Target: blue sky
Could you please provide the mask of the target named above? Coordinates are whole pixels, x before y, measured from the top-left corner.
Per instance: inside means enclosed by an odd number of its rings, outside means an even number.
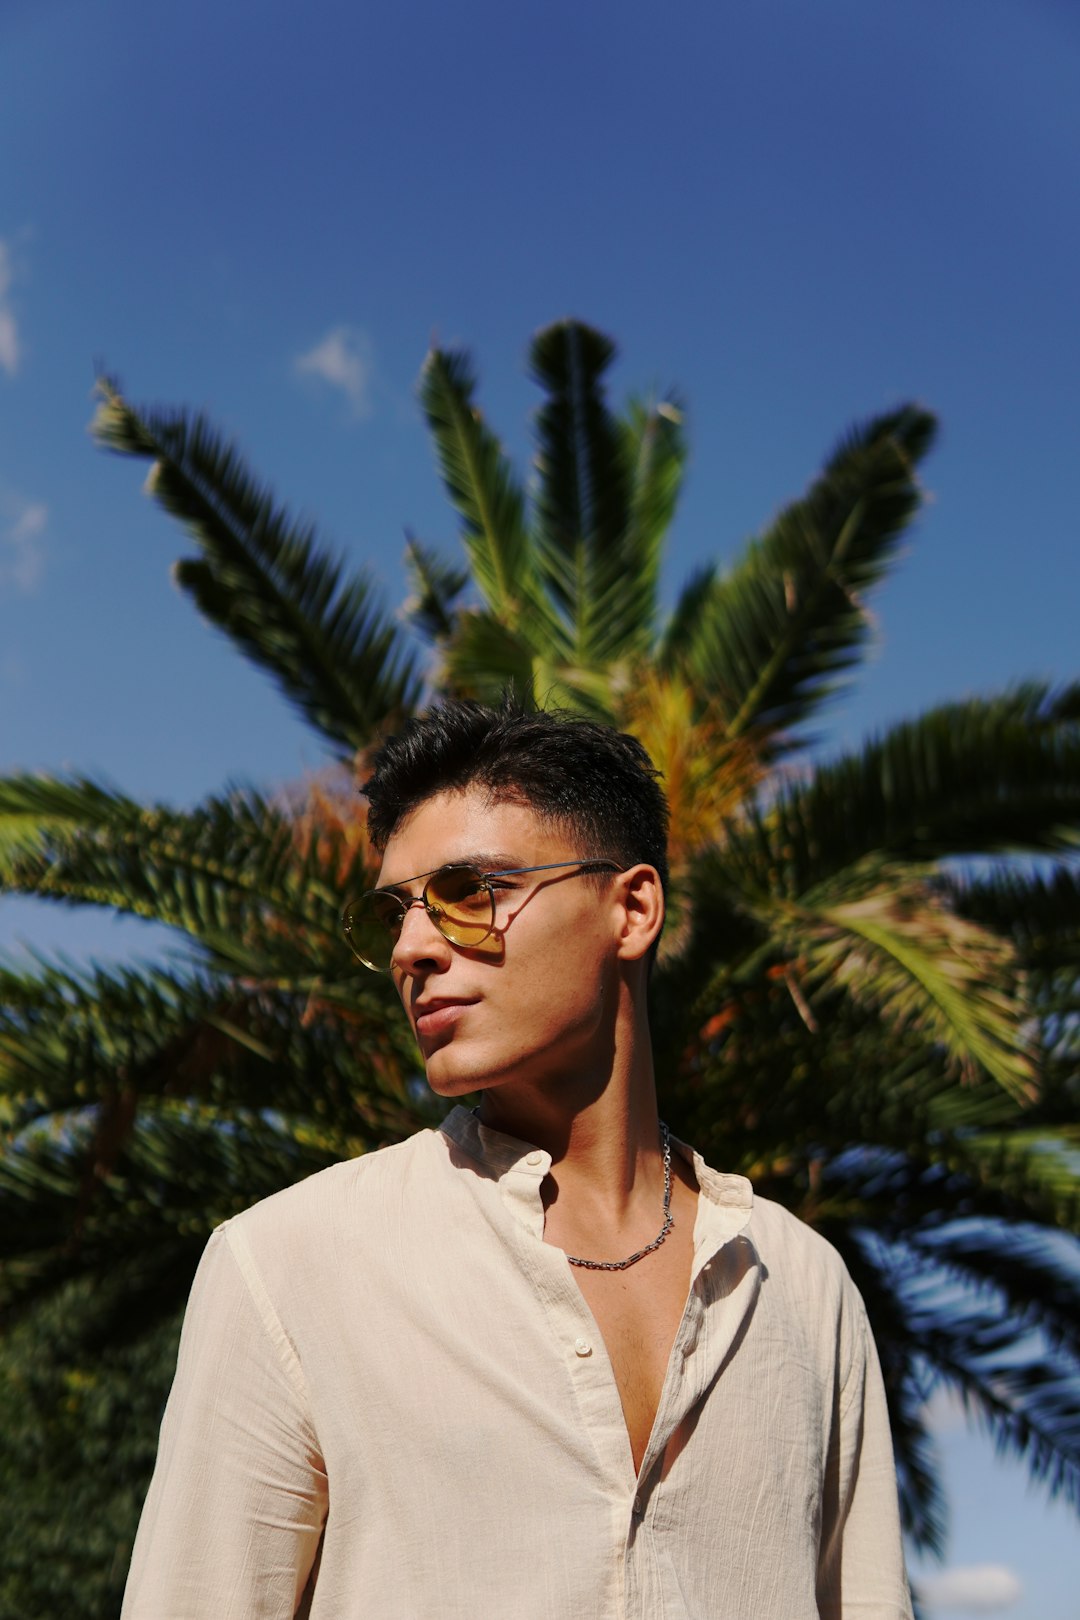
[[[665,575],[669,597],[696,562],[733,553],[812,473],[850,422],[912,397],[940,412],[943,434],[925,472],[933,498],[894,577],[875,597],[879,641],[854,690],[829,711],[817,746],[832,751],[911,711],[1027,675],[1061,680],[1077,674],[1080,561],[1072,470],[1080,408],[1078,175],[1080,14],[1067,0],[913,0],[903,7],[844,0],[693,4],[408,3],[380,12],[324,0],[193,0],[177,9],[113,0],[3,0],[0,44],[0,766],[101,772],[136,795],[187,803],[231,779],[276,783],[321,765],[321,750],[265,683],[197,620],[167,578],[186,542],[139,493],[140,469],[97,452],[85,434],[95,364],[112,369],[135,400],[205,406],[285,499],[401,600],[403,529],[451,547],[454,531],[414,400],[414,381],[432,336],[474,351],[487,415],[524,459],[534,393],[521,364],[530,332],[567,312],[592,320],[620,342],[615,392],[674,386],[685,401],[694,456]],[[957,1503],[950,1564],[982,1569],[942,1612],[1062,1620],[1074,1615],[1080,1551],[1077,1527],[945,1422],[943,1439]],[[147,945],[143,934],[97,919],[81,922],[7,901],[0,909],[0,947],[22,939],[112,954]]]

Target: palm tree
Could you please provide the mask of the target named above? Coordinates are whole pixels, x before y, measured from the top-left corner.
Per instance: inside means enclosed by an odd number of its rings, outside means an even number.
[[[403,622],[386,615],[363,572],[349,572],[278,506],[201,416],[136,410],[105,380],[95,432],[110,450],[150,461],[152,495],[186,527],[196,552],[175,567],[180,587],[309,721],[328,749],[328,772],[312,792],[231,791],[188,812],[138,804],[96,780],[16,776],[0,781],[0,878],[11,891],[132,912],[174,926],[192,943],[188,965],[78,972],[53,960],[2,969],[0,1083],[8,1135],[0,1166],[0,1278],[8,1313],[89,1276],[105,1277],[94,1330],[138,1338],[178,1311],[208,1230],[239,1207],[338,1158],[397,1138],[433,1117],[417,1060],[376,978],[356,972],[336,928],[342,895],[366,884],[372,865],[354,784],[374,739],[443,693],[494,699],[508,686],[535,703],[565,705],[634,731],[662,769],[672,806],[672,922],[654,979],[654,1027],[666,1118],[706,1153],[822,1229],[842,1252],[866,1299],[886,1373],[906,1525],[916,1545],[941,1548],[944,1510],[923,1412],[934,1386],[949,1387],[1033,1473],[1080,1505],[1080,1292],[1076,1269],[1080,974],[1080,687],[1025,686],[936,709],[871,739],[860,751],[811,768],[806,728],[867,647],[867,594],[888,571],[922,500],[916,470],[934,440],[934,418],[908,405],[852,430],[812,485],[728,566],[700,569],[664,614],[660,572],[686,455],[677,399],[633,400],[616,415],[604,396],[614,346],[602,334],[569,320],[538,333],[529,360],[543,395],[531,498],[480,413],[468,357],[434,350],[419,389],[464,546],[464,568],[410,539],[412,593]]]

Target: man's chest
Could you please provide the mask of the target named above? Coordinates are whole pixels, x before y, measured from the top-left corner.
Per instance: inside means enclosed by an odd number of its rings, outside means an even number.
[[[502,1461],[541,1451],[595,1477],[627,1480],[636,1475],[655,1426],[654,1457],[689,1417],[702,1431],[716,1429],[723,1448],[750,1421],[763,1448],[771,1433],[812,1453],[819,1448],[829,1399],[799,1317],[786,1308],[773,1281],[762,1287],[752,1247],[738,1240],[722,1249],[689,1289],[689,1257],[672,1242],[627,1273],[577,1275],[558,1250],[509,1226],[506,1244],[456,1242],[453,1228],[432,1232],[426,1245],[366,1248],[353,1265],[339,1249],[332,1279],[308,1295],[320,1308],[295,1321],[295,1337],[327,1462],[364,1467],[389,1454],[428,1477],[438,1458],[458,1477],[478,1471],[472,1486],[484,1494],[480,1473],[497,1480]]]
[[[633,1290],[593,1297],[594,1310],[560,1254],[537,1242],[497,1295],[494,1278],[503,1270],[475,1253],[455,1264],[368,1265],[364,1286],[368,1314],[350,1307],[346,1285],[337,1322],[320,1325],[321,1361],[332,1351],[333,1377],[316,1377],[307,1345],[300,1346],[326,1473],[334,1534],[361,1538],[364,1560],[378,1558],[384,1546],[427,1546],[435,1523],[470,1549],[498,1530],[499,1557],[508,1569],[529,1570],[540,1539],[588,1546],[619,1568],[630,1547],[702,1547],[714,1536],[719,1505],[742,1526],[736,1539],[767,1547],[789,1562],[816,1546],[834,1393],[788,1310],[776,1308],[746,1245],[721,1254],[687,1297],[669,1281],[661,1310],[644,1307],[645,1273]]]
[[[664,1247],[625,1272],[575,1268],[574,1279],[602,1337],[618,1393],[632,1453],[635,1474],[639,1471],[661,1402],[675,1341],[688,1307],[693,1251],[689,1232],[676,1232]]]

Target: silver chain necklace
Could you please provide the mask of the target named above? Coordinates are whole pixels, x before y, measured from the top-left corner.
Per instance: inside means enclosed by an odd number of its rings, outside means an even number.
[[[659,1124],[663,1151],[664,1187],[663,1209],[664,1221],[658,1236],[649,1244],[625,1259],[618,1261],[604,1260],[600,1261],[565,1255],[569,1264],[583,1268],[605,1271],[619,1271],[627,1269],[660,1247],[674,1226],[674,1219],[670,1211],[672,1183],[671,1162],[671,1142],[669,1130],[661,1120]]]

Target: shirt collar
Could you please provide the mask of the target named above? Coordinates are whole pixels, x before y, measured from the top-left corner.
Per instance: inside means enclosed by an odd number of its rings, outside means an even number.
[[[500,1179],[510,1171],[520,1170],[539,1182],[551,1168],[551,1156],[534,1145],[484,1125],[473,1112],[458,1104],[440,1125],[441,1131],[451,1139],[459,1149]]]
[[[543,1219],[538,1187],[551,1168],[551,1155],[534,1145],[485,1126],[473,1112],[460,1105],[454,1108],[439,1128],[465,1154],[489,1172],[501,1185],[504,1196],[529,1227],[536,1229],[539,1210],[538,1236],[543,1234]],[[741,1175],[717,1172],[705,1163],[701,1155],[673,1137],[671,1146],[693,1165],[699,1188],[698,1212],[695,1227],[695,1273],[726,1243],[745,1229],[752,1213],[753,1195],[751,1183]]]

